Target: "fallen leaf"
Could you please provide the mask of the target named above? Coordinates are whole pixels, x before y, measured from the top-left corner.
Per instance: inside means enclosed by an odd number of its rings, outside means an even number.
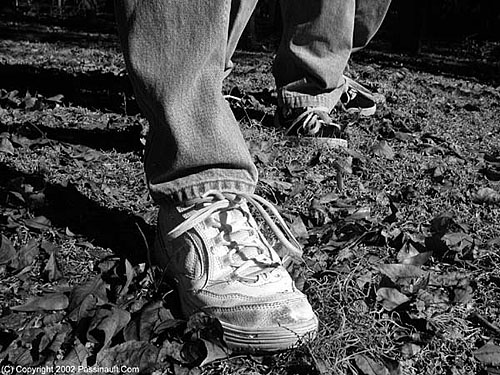
[[[304,165],[303,167],[299,160],[293,160],[287,165],[287,169],[291,176],[297,176],[301,171],[302,173],[305,169]]]
[[[62,272],[61,272],[57,262],[56,257],[54,252],[53,251],[50,255],[48,260],[42,272],[43,277],[48,281],[51,282],[55,281],[61,278],[62,276]]]
[[[304,240],[309,238],[309,234],[307,228],[304,223],[301,217],[299,216],[295,216],[292,223],[289,224],[289,227],[294,235],[298,240]]]
[[[476,193],[472,194],[472,200],[474,203],[487,204],[499,204],[500,202],[500,195],[498,192],[491,188],[480,188]]]
[[[469,278],[467,274],[462,272],[449,272],[445,273],[431,272],[428,277],[428,282],[430,286],[439,287],[453,287],[463,285]]]
[[[39,216],[32,219],[30,219],[24,220],[25,225],[29,227],[29,228],[41,230],[46,230],[50,229],[51,225],[51,223],[49,219],[48,219],[44,216]]]
[[[339,195],[337,193],[333,192],[330,192],[324,195],[319,198],[319,203],[323,204],[327,204],[338,200],[339,199]]]
[[[280,193],[284,193],[287,191],[291,190],[293,186],[293,184],[283,181],[267,179],[261,179],[260,181],[265,184],[269,186],[274,190]]]
[[[432,219],[430,223],[431,225],[431,231],[434,233],[439,234],[443,234],[450,230],[451,226],[454,224],[453,215],[450,213],[446,212],[438,215]]]
[[[5,351],[1,353],[2,363],[5,363],[7,358],[10,363],[20,366],[35,366],[40,363],[40,357],[38,353],[36,353],[37,342],[44,334],[44,330],[40,328],[28,328],[23,330],[19,337],[16,340],[12,341]]]
[[[389,371],[384,364],[376,361],[367,356],[358,354],[354,358],[356,365],[364,375],[390,375]]]
[[[416,244],[410,240],[405,242],[405,243],[399,252],[398,251],[397,257],[398,261],[406,265],[410,265],[419,266],[425,264],[429,260],[432,255],[432,251],[424,251],[422,252],[417,249]]]
[[[0,246],[0,265],[3,264],[8,264],[13,260],[15,259],[17,255],[16,251],[14,247],[8,238],[3,235],[1,235],[0,240],[1,241]]]
[[[168,327],[163,323],[170,321],[177,322],[169,310],[164,307],[162,301],[158,301],[145,305],[138,314],[134,316],[134,319],[130,321],[124,330],[124,336],[127,341],[149,341],[156,335],[161,334],[164,329]]]
[[[394,152],[386,140],[381,140],[381,141],[377,143],[372,146],[372,152],[377,156],[385,158],[391,160],[393,160],[395,156]]]
[[[78,366],[87,367],[87,360],[91,353],[89,351],[76,337],[75,340],[70,347],[69,351],[63,359],[55,362],[55,366],[63,367],[67,367],[71,368],[75,366],[78,367]]]
[[[33,264],[38,256],[39,254],[39,249],[40,245],[37,239],[32,239],[24,246],[19,250],[18,256],[18,260],[17,269],[22,269]]]
[[[383,287],[378,289],[376,293],[377,295],[377,299],[387,311],[391,311],[410,300],[408,297],[394,288]]]
[[[21,312],[48,311],[64,310],[68,307],[69,303],[68,297],[62,293],[50,293],[41,296],[30,298],[25,304],[11,307],[11,310]]]
[[[488,343],[483,346],[477,350],[473,352],[474,357],[475,357],[482,363],[488,365],[496,366],[500,366],[500,346],[495,345],[491,343]]]
[[[64,98],[64,95],[60,94],[44,99],[47,101],[58,103],[61,103]]]
[[[428,317],[431,317],[438,313],[443,313],[450,309],[450,303],[448,293],[439,289],[419,289],[416,296],[416,301],[415,305],[418,311],[424,314]]]
[[[216,360],[227,358],[231,352],[229,350],[214,342],[204,339],[200,339],[193,342],[186,342],[182,348],[182,355],[185,360],[190,364],[195,364],[200,367],[210,363]]]
[[[392,281],[397,282],[401,279],[408,278],[419,278],[425,276],[426,272],[421,269],[420,267],[412,265],[398,264],[383,264],[379,266],[379,271],[390,278]]]
[[[344,219],[347,221],[353,221],[369,219],[370,217],[371,211],[369,206],[365,206],[367,207],[361,207],[357,209]]]
[[[189,317],[186,328],[185,335],[193,340],[201,338],[219,343],[223,343],[223,331],[221,323],[215,318],[203,312],[199,312],[194,314]]]
[[[127,325],[130,320],[130,313],[127,311],[114,306],[108,305],[106,306],[101,306],[96,312],[89,326],[87,333],[88,340],[92,342],[97,343],[105,347],[109,344],[114,336]]]
[[[468,303],[472,300],[473,289],[471,285],[470,284],[470,280],[468,279],[462,279],[459,284],[459,285],[454,288],[453,291],[453,300],[451,300],[455,303],[467,304]]]
[[[401,352],[404,358],[410,358],[414,356],[420,352],[421,351],[421,347],[420,346],[413,343],[406,343],[402,346],[401,351]]]
[[[70,302],[68,310],[70,314],[76,314],[75,319],[79,320],[82,314],[85,315],[85,311],[81,308],[84,302],[89,296],[94,297],[90,299],[94,301],[94,305],[90,304],[88,308],[94,308],[96,304],[103,304],[108,302],[107,294],[106,293],[110,285],[103,281],[102,276],[98,276],[83,284],[78,286],[73,289],[70,295]]]
[[[140,373],[150,373],[152,372],[166,363],[166,358],[160,357],[160,349],[155,346],[154,345],[144,341],[128,341],[110,348],[101,350],[97,355],[96,362],[96,366],[112,368],[117,364],[127,367],[132,368],[138,367]]]
[[[119,295],[122,297],[126,295],[128,291],[129,287],[132,282],[135,275],[135,272],[133,267],[130,262],[126,258],[125,261],[125,270],[126,282],[120,291]]]
[[[6,138],[1,138],[0,141],[0,152],[11,155],[14,155],[15,151],[15,150],[10,140]]]
[[[455,233],[449,233],[443,236],[441,239],[444,242],[448,249],[457,253],[462,256],[466,254],[470,254],[474,250],[475,246],[475,242],[473,238],[469,235],[461,232]]]
[[[71,326],[67,323],[58,323],[52,325],[48,327],[44,327],[45,335],[41,338],[39,346],[39,352],[51,351],[53,353],[58,353],[59,350],[64,342],[66,337],[71,331]]]

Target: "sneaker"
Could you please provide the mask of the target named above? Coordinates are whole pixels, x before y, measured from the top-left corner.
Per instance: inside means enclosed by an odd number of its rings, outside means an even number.
[[[275,122],[276,126],[285,128],[285,134],[289,136],[301,136],[317,138],[334,146],[347,147],[347,141],[343,139],[344,133],[341,125],[334,122],[329,109],[325,107],[305,107],[301,108],[283,109],[277,111],[275,115]]]
[[[223,328],[225,342],[233,350],[251,352],[273,352],[295,347],[315,337],[319,322],[305,295],[297,289],[285,266],[294,259],[300,259],[301,252],[300,247],[276,209],[262,198],[252,194],[234,194],[209,191],[200,198],[191,201],[182,206],[162,206],[159,213],[157,237],[152,256],[155,262],[164,268],[168,276],[175,280],[183,312],[187,316],[202,311],[218,319]],[[263,236],[249,210],[248,201],[260,212],[283,246],[285,255],[281,258]],[[266,209],[275,215],[281,229],[272,221]]]
[[[346,79],[346,89],[340,98],[339,105],[345,111],[349,113],[358,113],[362,116],[372,116],[376,111],[376,104],[373,93],[365,87],[353,80],[347,77],[343,77]]]

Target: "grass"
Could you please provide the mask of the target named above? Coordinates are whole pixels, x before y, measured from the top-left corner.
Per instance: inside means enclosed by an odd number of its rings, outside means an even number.
[[[269,126],[275,107],[275,94],[272,90],[271,54],[239,53],[234,73],[225,83],[224,92],[238,86],[240,100],[232,104],[262,179],[257,192],[276,204],[289,223],[303,222],[306,232],[295,229],[304,248],[303,287],[320,319],[318,338],[299,349],[268,356],[239,356],[189,370],[191,374],[413,374],[489,374],[499,370],[473,354],[486,343],[500,344],[500,207],[496,202],[474,202],[474,196],[482,187],[500,191],[499,181],[488,180],[482,171],[491,167],[483,156],[498,153],[500,131],[499,90],[488,83],[354,60],[350,74],[387,98],[372,119],[341,115],[337,119],[348,128],[349,150],[330,149],[318,142],[285,138],[282,131]],[[94,265],[101,258],[113,252],[124,255],[145,252],[155,224],[156,208],[149,198],[142,174],[141,149],[111,143],[119,128],[110,126],[117,121],[124,129],[147,127],[139,114],[113,112],[106,108],[84,108],[77,103],[49,104],[29,109],[9,105],[0,103],[0,124],[14,146],[14,152],[0,152],[1,230],[18,251],[33,239],[51,241],[59,247],[57,256],[63,279],[49,282],[41,277],[41,271],[48,261],[42,251],[22,274],[3,267],[0,279],[1,327],[15,332],[50,314],[15,314],[9,309],[44,290],[77,285],[98,273]],[[63,46],[60,53],[51,45],[25,41],[14,49],[2,48],[2,59],[8,64],[49,64],[50,69],[117,72],[123,67],[117,51],[107,44],[73,49],[75,56],[70,65],[63,64],[72,45]],[[26,129],[81,129],[90,134],[111,139],[109,147],[80,143],[82,138],[41,137],[22,130]],[[416,277],[405,274],[391,278],[380,266],[398,264],[411,263],[426,276]],[[48,231],[29,227],[25,220],[41,213],[51,214],[52,225]],[[381,287],[402,292],[407,298],[405,303],[381,295]],[[188,373],[188,369],[171,364],[156,374]],[[382,140],[387,142],[395,157],[373,152]],[[48,51],[56,57],[33,60],[32,51]],[[410,255],[429,253],[428,259],[420,265]],[[33,193],[48,195],[39,208]],[[467,241],[454,242],[450,239],[467,235]],[[33,87],[29,92],[43,94],[43,88]],[[395,309],[387,309],[387,303],[396,303]],[[6,48],[13,44],[9,41],[1,41]]]

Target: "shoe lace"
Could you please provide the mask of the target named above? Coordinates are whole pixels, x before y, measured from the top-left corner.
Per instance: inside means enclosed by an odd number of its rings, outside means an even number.
[[[232,277],[245,282],[256,282],[258,278],[267,274],[278,266],[302,261],[302,249],[276,208],[270,203],[255,194],[213,191],[209,191],[200,197],[186,203],[198,207],[187,219],[169,232],[168,236],[173,239],[180,236],[204,221],[213,227],[218,229],[219,233],[215,239],[215,244],[226,246],[229,250],[225,257],[233,268]],[[278,261],[270,255],[270,247],[258,228],[249,219],[250,213],[240,207],[244,201],[250,203],[259,213],[282,245],[283,254]],[[231,216],[230,223],[222,222],[221,217],[223,213],[228,213],[227,217]],[[231,210],[239,210],[244,215],[230,215]],[[208,284],[208,272],[204,272],[206,276],[204,287]],[[272,214],[278,225],[274,221],[268,211]],[[250,252],[250,248],[258,249]]]
[[[299,129],[302,130],[302,133],[310,135],[314,135],[320,132],[321,128],[325,126],[333,126],[337,127],[339,131],[341,130],[340,125],[334,123],[331,118],[329,114],[329,109],[325,107],[317,106],[319,107],[308,107],[301,113],[297,117],[286,131],[286,134],[289,134],[297,130],[297,125],[300,124]]]

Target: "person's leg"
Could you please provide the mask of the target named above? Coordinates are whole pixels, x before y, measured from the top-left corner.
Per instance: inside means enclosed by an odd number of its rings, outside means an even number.
[[[283,22],[283,34],[274,64],[273,71],[278,91],[279,106],[288,108],[311,107],[324,107],[332,109],[342,93],[344,81],[342,75],[347,64],[351,52],[354,26],[355,8],[355,0],[287,0],[280,2]]]
[[[216,317],[222,325],[226,341],[232,348],[255,351],[275,351],[297,345],[316,333],[318,321],[305,295],[298,290],[285,268],[286,261],[301,254],[300,248],[275,209],[253,193],[257,179],[257,174],[237,123],[222,95],[222,82],[231,44],[228,48],[230,0],[124,0],[115,2],[120,33],[128,71],[139,104],[150,123],[150,133],[147,139],[145,166],[149,187],[154,199],[160,204],[157,235],[151,254],[154,262],[165,269],[165,274],[175,281],[184,315],[203,311]],[[261,233],[248,207],[251,202],[277,235],[285,250],[281,258]],[[272,222],[264,207],[276,214],[279,226]]]
[[[273,71],[278,89],[278,120],[293,131],[298,131],[296,124],[306,129],[305,134],[324,136],[317,129],[331,129],[324,134],[337,134],[333,123],[328,120],[328,115],[341,98],[344,98],[343,107],[350,112],[359,112],[364,115],[374,114],[376,107],[367,90],[351,80],[346,80],[343,74],[352,51],[361,48],[372,38],[385,16],[390,0],[367,1],[343,0],[319,0],[312,2],[301,0],[281,1],[284,29]]]
[[[231,0],[231,5],[229,31],[226,52],[226,75],[229,74],[233,66],[231,59],[235,51],[239,41],[252,14],[257,4],[258,0]]]
[[[352,52],[357,51],[367,45],[379,29],[384,19],[390,4],[392,0],[357,0],[356,3],[355,19]]]
[[[150,0],[146,1],[128,0],[116,2],[121,39],[128,70],[139,104],[150,124],[150,133],[147,140],[145,162],[146,175],[152,195],[158,200],[166,199],[180,201],[196,197],[211,189],[253,192],[257,179],[257,171],[253,164],[237,122],[222,95],[222,83],[226,61],[230,1],[208,1]]]

